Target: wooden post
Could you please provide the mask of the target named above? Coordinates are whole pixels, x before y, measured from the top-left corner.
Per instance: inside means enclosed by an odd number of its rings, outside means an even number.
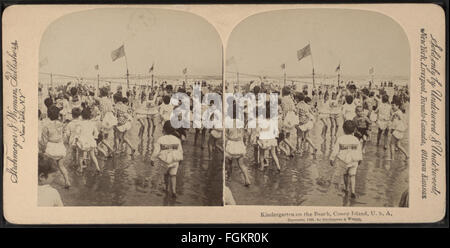
[[[310,52],[312,67],[312,77],[313,85],[313,89],[315,89],[315,74],[314,67],[313,58],[311,46],[309,41],[310,50]]]
[[[313,66],[312,73],[312,77],[313,89],[315,89],[315,75],[314,68]]]
[[[129,72],[127,67],[126,77],[127,83],[127,92],[129,89]]]

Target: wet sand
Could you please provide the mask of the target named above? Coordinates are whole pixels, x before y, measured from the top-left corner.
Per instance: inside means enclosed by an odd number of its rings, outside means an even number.
[[[227,182],[238,205],[275,205],[286,206],[290,205],[315,206],[343,206],[398,207],[402,193],[408,189],[409,175],[409,161],[404,161],[404,156],[397,151],[393,161],[386,160],[390,150],[385,150],[382,145],[376,146],[376,129],[374,125],[370,140],[367,144],[366,151],[363,155],[364,160],[358,168],[356,178],[356,199],[351,199],[340,190],[336,189],[333,184],[323,183],[330,180],[335,170],[329,163],[329,156],[331,152],[329,131],[324,143],[320,133],[322,126],[317,124],[310,134],[314,143],[321,148],[315,160],[310,152],[290,158],[279,154],[281,173],[277,173],[276,166],[272,164],[262,172],[254,165],[253,152],[253,147],[247,147],[247,155],[245,159],[249,172],[252,185],[248,188],[244,186],[244,179],[236,164],[233,170],[232,177]],[[404,147],[408,147],[408,138],[404,137],[401,141]]]
[[[200,146],[194,146],[194,130],[189,131],[187,140],[183,144],[184,158],[179,167],[177,175],[177,195],[176,199],[166,192],[164,178],[166,168],[157,163],[152,167],[150,163],[151,148],[149,144],[153,141],[147,138],[147,129],[141,146],[132,157],[129,147],[126,153],[118,154],[109,159],[98,155],[99,164],[103,172],[97,176],[92,167],[87,169],[84,176],[77,175],[71,163],[70,154],[63,160],[68,168],[72,186],[69,190],[63,188],[64,182],[60,172],[52,185],[59,191],[65,206],[177,206],[215,206],[222,205],[222,166],[223,154],[214,151],[212,159],[208,159],[208,152],[205,140],[205,148],[201,150]],[[138,148],[139,141],[138,137],[139,125],[136,120],[127,134],[133,144]],[[161,127],[156,127],[155,136],[161,135]],[[108,143],[113,144],[112,133],[108,137]]]

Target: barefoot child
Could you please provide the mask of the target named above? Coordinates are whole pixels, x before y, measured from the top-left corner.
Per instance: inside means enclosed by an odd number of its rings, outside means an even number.
[[[172,193],[172,197],[176,197],[176,177],[180,161],[184,160],[183,159],[183,152],[182,147],[181,140],[175,136],[175,131],[170,122],[171,121],[166,121],[163,126],[163,136],[159,137],[154,146],[154,150],[152,156],[152,162],[154,162],[157,158],[162,161],[163,165],[168,168],[164,176],[164,177],[169,179],[167,183],[167,191]]]
[[[330,116],[330,136],[332,137],[336,137],[337,132],[338,128],[339,128],[337,119],[338,119],[339,112],[340,112],[338,103],[337,98],[337,93],[333,92],[332,95],[330,102],[329,100]]]
[[[63,123],[58,120],[59,116],[60,109],[54,105],[51,105],[48,109],[47,114],[50,121],[46,122],[42,129],[41,140],[42,144],[41,144],[45,155],[52,159],[57,163],[58,167],[64,178],[65,182],[65,186],[67,189],[70,187],[70,183],[67,170],[64,165],[62,160],[66,155],[66,149],[63,142]]]
[[[297,147],[300,154],[302,149],[304,153],[307,150],[306,145],[310,145],[313,149],[313,156],[316,157],[317,149],[309,137],[309,132],[314,126],[314,118],[312,110],[311,102],[311,98],[305,97],[301,92],[298,96],[299,103],[298,103],[297,107],[299,115],[298,136],[298,142]]]
[[[100,170],[96,156],[95,151],[97,144],[96,140],[99,133],[96,122],[91,120],[91,108],[84,108],[81,114],[83,120],[80,124],[81,132],[78,138],[78,142],[77,143],[78,147],[82,153],[82,157],[90,156],[91,160],[94,164],[96,170],[100,173]],[[80,166],[78,172],[82,173],[84,168],[88,166],[81,159],[79,162]]]
[[[243,141],[244,129],[240,128],[227,128],[225,134],[226,139],[225,146],[226,168],[227,178],[231,178],[232,168],[233,164],[233,160],[237,160],[238,165],[240,168],[244,177],[244,185],[247,187],[251,185],[250,180],[248,174],[246,165],[244,163],[244,157],[246,153],[246,147]],[[233,119],[233,125],[237,125],[238,119]],[[236,113],[233,113],[233,117],[236,118]]]
[[[344,120],[344,121],[349,120],[353,120],[353,119],[356,115],[355,111],[356,107],[355,102],[354,104],[354,99],[352,95],[346,95],[345,98],[345,102],[342,106],[342,113]]]
[[[72,120],[66,125],[64,133],[66,139],[66,143],[70,150],[72,155],[72,162],[74,162],[77,166],[79,163],[79,156],[77,153],[77,147],[76,145],[81,134],[81,125],[80,125],[82,121],[80,117],[81,117],[81,110],[78,108],[73,108],[72,111]]]
[[[361,143],[353,134],[355,130],[356,126],[354,122],[350,120],[344,121],[343,127],[344,135],[337,138],[337,139],[330,156],[330,162],[331,166],[337,166],[338,171],[344,170],[343,176],[345,187],[343,191],[347,193],[350,186],[351,198],[356,198],[355,191],[355,186],[356,180],[355,178],[359,161],[362,161],[362,156]],[[339,178],[341,173],[337,173],[335,176],[335,184],[340,185],[341,180]]]
[[[353,120],[356,126],[356,129],[354,135],[359,139],[362,144],[362,151],[364,154],[366,141],[368,140],[370,131],[370,126],[371,122],[370,120],[365,114],[362,106],[357,106],[356,109],[356,115]]]
[[[147,135],[148,137],[152,137],[154,136],[154,132],[156,128],[156,124],[158,123],[158,118],[159,118],[158,114],[159,108],[157,105],[157,101],[158,97],[157,92],[150,92],[148,93],[147,108],[147,124],[148,122]]]
[[[141,92],[140,99],[140,100],[135,102],[134,105],[136,117],[138,121],[139,125],[139,128],[138,137],[140,140],[141,147],[143,142],[143,137],[145,129],[145,122],[147,122],[147,105],[146,96],[145,92]]]
[[[392,108],[393,112],[391,129],[392,131],[390,149],[390,157],[391,161],[394,157],[395,151],[396,148],[404,154],[406,160],[408,159],[408,155],[407,155],[406,151],[400,143],[400,141],[403,137],[406,130],[406,127],[403,113],[401,110],[401,103],[398,101],[394,101],[393,105],[392,103]]]
[[[115,128],[115,145],[116,153],[120,153],[123,148],[123,142],[130,147],[132,156],[134,154],[135,150],[126,136],[127,131],[131,129],[131,125],[132,117],[130,113],[130,108],[126,105],[128,105],[128,99],[124,97],[117,97],[115,108],[117,119],[117,125]]]
[[[330,104],[328,91],[324,94],[323,99],[318,99],[318,110],[319,116],[318,114],[318,119],[322,122],[323,126],[321,134],[324,140],[326,139],[327,129],[328,131],[330,124],[331,126],[330,119],[331,110],[330,108]],[[330,127],[330,131],[331,133],[331,129]]]
[[[392,106],[388,103],[389,99],[388,95],[383,95],[382,98],[382,102],[378,107],[376,111],[378,115],[377,119],[378,129],[377,142],[377,146],[379,146],[381,138],[381,136],[384,132],[384,149],[387,149],[388,140],[389,126],[392,116],[391,117],[392,111]]]
[[[270,114],[270,102],[266,102],[266,114],[264,119],[260,126],[259,131],[259,138],[258,142],[259,148],[261,152],[260,161],[261,167],[259,168],[263,171],[265,167],[269,166],[269,162],[267,158],[266,152],[269,152],[277,168],[278,172],[282,171],[281,170],[278,158],[276,152],[277,141],[276,139],[278,136],[278,129],[277,125],[278,123],[278,119],[271,119]]]

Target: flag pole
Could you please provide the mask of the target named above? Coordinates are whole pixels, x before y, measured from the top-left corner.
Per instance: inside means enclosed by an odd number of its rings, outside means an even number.
[[[310,52],[312,65],[312,77],[313,85],[313,89],[315,89],[315,74],[314,67],[313,58],[311,46],[309,41]]]
[[[126,63],[126,72],[127,88],[127,92],[129,89],[129,73],[128,66],[127,57],[124,49],[124,55]],[[124,44],[123,45],[124,47]]]
[[[286,64],[284,64],[284,86],[286,86]]]

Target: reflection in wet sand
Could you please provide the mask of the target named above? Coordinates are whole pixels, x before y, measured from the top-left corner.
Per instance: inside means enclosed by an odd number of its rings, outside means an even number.
[[[343,192],[336,189],[329,182],[334,172],[334,168],[330,166],[328,157],[331,151],[329,137],[322,145],[322,154],[313,159],[310,153],[302,156],[297,156],[292,159],[280,155],[282,172],[278,174],[273,164],[262,173],[253,163],[253,147],[248,147],[246,159],[252,184],[249,188],[244,187],[243,180],[237,170],[234,170],[231,179],[227,182],[238,205],[283,205],[322,206],[365,206],[388,207],[397,207],[402,194],[408,187],[408,161],[396,160],[386,160],[389,151],[375,145],[373,141],[368,143],[363,162],[358,168],[356,179],[356,187],[357,199],[352,199]],[[402,142],[406,148],[408,143],[406,138]],[[316,137],[316,142],[322,142],[321,137]],[[376,138],[375,131],[371,137]],[[402,155],[396,158],[403,159]],[[320,130],[321,125],[316,128]]]
[[[194,132],[189,132],[187,140],[183,143],[184,159],[180,165],[177,176],[177,198],[172,197],[166,193],[166,186],[164,178],[165,168],[157,163],[153,166],[150,165],[151,145],[152,140],[144,136],[142,143],[137,140],[138,126],[135,122],[128,136],[132,139],[134,144],[140,144],[138,151],[132,156],[128,154],[117,154],[110,158],[99,157],[99,164],[102,169],[102,174],[97,174],[89,168],[83,177],[76,175],[70,167],[70,161],[66,161],[66,165],[69,169],[72,186],[68,191],[62,188],[61,178],[55,181],[54,187],[58,189],[66,206],[186,206],[213,206],[222,205],[222,175],[223,155],[219,152],[214,152],[212,159],[208,159],[208,151],[206,147],[202,149],[198,146],[194,146]],[[160,132],[157,127],[156,136]]]

